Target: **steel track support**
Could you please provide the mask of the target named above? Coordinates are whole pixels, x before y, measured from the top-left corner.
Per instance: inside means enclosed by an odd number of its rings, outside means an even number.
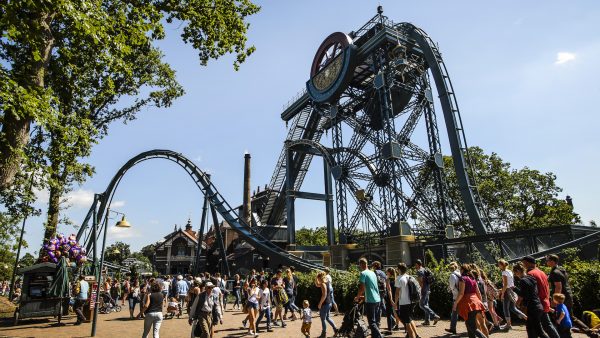
[[[295,197],[293,193],[294,189],[294,177],[292,169],[293,165],[293,150],[288,147],[288,144],[286,144],[286,184],[285,188],[286,194],[286,205],[288,241],[288,245],[292,246],[295,245]]]
[[[328,245],[330,246],[336,244],[335,231],[334,217],[333,204],[333,187],[332,180],[331,169],[327,161],[323,160],[324,170],[324,180],[326,200],[325,202],[326,206],[326,217],[328,240]]]

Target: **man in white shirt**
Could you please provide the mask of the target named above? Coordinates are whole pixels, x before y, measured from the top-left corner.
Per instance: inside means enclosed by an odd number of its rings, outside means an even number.
[[[452,294],[453,298],[453,302],[455,302],[459,292],[459,283],[461,276],[458,263],[456,262],[451,262],[448,266],[448,268],[451,272],[448,281],[449,288]],[[445,331],[456,335],[456,327],[458,319],[458,311],[452,311],[451,316],[450,328],[445,330]]]
[[[417,331],[416,326],[411,317],[415,304],[411,302],[408,286],[410,276],[406,273],[408,269],[405,263],[399,263],[398,266],[399,275],[395,282],[396,291],[395,298],[395,302],[398,306],[399,317],[402,323],[403,323],[410,338],[415,338],[419,336]]]

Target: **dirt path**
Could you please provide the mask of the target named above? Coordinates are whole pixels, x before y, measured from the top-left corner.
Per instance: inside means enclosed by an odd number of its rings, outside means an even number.
[[[89,337],[91,333],[91,324],[87,323],[74,327],[75,317],[70,315],[62,321],[67,325],[55,327],[56,321],[51,319],[45,319],[23,320],[19,326],[13,326],[9,321],[0,322],[0,337],[37,337],[50,338],[73,337]],[[141,337],[143,330],[143,320],[129,320],[128,312],[125,308],[121,313],[99,314],[96,337],[108,337],[112,338],[131,337]],[[245,315],[238,311],[226,311],[224,319],[224,325],[218,325],[215,337],[249,337],[243,327],[241,322]],[[159,335],[164,338],[177,337],[190,337],[191,328],[188,323],[186,314],[179,319],[164,319]],[[300,321],[288,321],[286,328],[275,327],[272,333],[262,332],[259,337],[272,338],[302,338],[300,331]],[[449,325],[447,321],[441,321],[435,326],[419,327],[420,334],[423,338],[446,337],[451,337],[445,334],[444,329]],[[521,326],[508,333],[493,333],[492,338],[526,338],[525,327]],[[317,337],[320,333],[321,324],[319,318],[313,318],[311,337]],[[461,337],[467,337],[463,323],[459,323],[458,329]],[[396,331],[392,334],[385,337],[403,337],[406,335],[401,331]],[[338,327],[341,323],[343,316],[334,316],[333,319]],[[583,338],[585,335],[573,334],[573,338]]]

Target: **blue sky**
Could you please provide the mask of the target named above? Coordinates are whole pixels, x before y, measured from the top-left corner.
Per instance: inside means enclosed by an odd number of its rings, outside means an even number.
[[[562,1],[528,2],[434,1],[259,1],[262,11],[250,19],[249,42],[258,49],[236,73],[231,66],[233,58],[227,57],[201,68],[194,50],[179,41],[180,26],[168,26],[166,40],[159,44],[187,93],[169,109],[150,108],[138,113],[138,119],[125,125],[117,123],[111,127],[110,134],[95,147],[89,162],[96,167],[96,174],[70,195],[71,208],[64,212],[76,222],[81,222],[90,205],[93,192],[102,192],[118,168],[130,158],[145,150],[160,148],[181,152],[213,175],[213,181],[231,204],[240,204],[242,197],[243,154],[247,151],[252,154],[252,183],[254,187],[268,183],[286,135],[286,127],[279,117],[283,105],[304,86],[315,51],[324,38],[334,31],[348,32],[359,27],[374,15],[378,4],[382,4],[386,15],[396,22],[410,22],[424,29],[439,45],[453,81],[469,143],[497,153],[516,168],[525,166],[556,173],[559,186],[574,199],[575,209],[586,223],[593,219],[600,221],[597,198],[600,187],[596,175],[600,145],[596,130],[600,123],[596,102],[600,94],[598,61],[600,57],[600,3],[593,1],[566,3]],[[154,159],[137,166],[127,173],[116,192],[113,208],[126,214],[133,227],[124,231],[110,230],[108,241],[125,240],[135,250],[160,239],[173,229],[174,224],[184,225],[189,216],[195,228],[199,228],[202,196],[186,173],[173,163]],[[322,203],[300,201],[297,205],[297,225],[312,227],[325,224],[324,209]],[[42,235],[42,217],[28,220],[26,238],[30,252],[38,250]],[[307,191],[321,192],[321,171],[315,162],[315,174],[310,174],[305,184]],[[44,207],[45,192],[40,192],[38,206]],[[70,226],[59,226],[62,233],[75,232]]]

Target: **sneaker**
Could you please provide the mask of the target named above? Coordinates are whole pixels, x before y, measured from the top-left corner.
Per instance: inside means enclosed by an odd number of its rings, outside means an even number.
[[[286,325],[282,320],[282,325],[281,323],[282,328],[283,328],[287,327],[287,323]]]
[[[510,325],[506,324],[501,326],[500,325],[500,330],[505,331],[509,331],[512,327]]]
[[[457,333],[456,330],[449,329],[445,329],[446,332],[450,333],[455,335]]]
[[[429,321],[426,321],[422,323],[422,326],[430,326],[431,325]]]
[[[242,321],[243,327],[246,328],[247,326],[247,320],[245,319],[243,320]]]
[[[275,326],[281,326],[275,321],[271,324]]]
[[[273,332],[273,329],[271,327],[267,327],[267,332]]]
[[[441,318],[437,315],[435,315],[433,319],[433,325],[436,325]]]

